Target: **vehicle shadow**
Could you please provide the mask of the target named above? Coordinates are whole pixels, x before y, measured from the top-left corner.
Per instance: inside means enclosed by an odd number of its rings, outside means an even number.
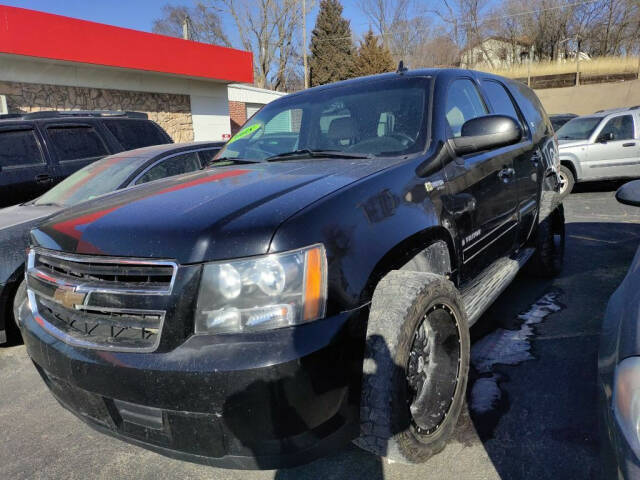
[[[575,184],[573,188],[571,193],[599,192],[605,192],[614,191],[624,184],[632,180],[633,179],[623,179],[621,180],[603,180],[599,181],[583,182]]]
[[[445,478],[477,472],[488,478],[518,479],[575,478],[595,479],[602,477],[602,457],[598,426],[597,379],[597,354],[601,319],[608,299],[624,276],[640,240],[640,223],[567,223],[565,267],[559,278],[542,280],[521,273],[471,330],[472,344],[499,328],[517,330],[523,322],[517,317],[549,290],[561,292],[560,301],[565,308],[534,327],[531,349],[532,358],[518,365],[496,367],[502,396],[489,413],[464,412],[448,448],[422,465],[392,464],[349,444],[336,453],[303,465],[274,472],[274,479],[359,479],[376,480],[390,478]],[[280,401],[286,401],[287,394],[276,381],[263,379],[248,387],[247,391],[272,391]],[[287,410],[288,424],[301,431],[308,428],[308,414],[293,407]],[[250,429],[230,423],[229,427],[245,448],[251,449],[255,444]],[[472,369],[467,389],[468,401],[478,375]],[[328,384],[321,382],[313,387],[318,395],[325,395]],[[239,400],[231,396],[224,410],[231,407]],[[274,432],[281,427],[273,423]]]
[[[597,372],[597,359],[601,322],[608,299],[624,277],[634,255],[640,239],[640,223],[570,223],[566,225],[567,238],[564,270],[557,279],[541,281],[520,274],[501,296],[502,300],[495,303],[472,330],[472,344],[497,328],[516,330],[523,321],[517,316],[550,289],[562,292],[559,300],[565,308],[535,326],[531,344],[532,359],[513,366],[502,365],[495,369],[502,395],[492,411],[481,414],[471,411],[471,418],[486,451],[500,477],[526,479],[577,478],[592,479],[603,478],[602,465],[607,452],[606,445],[600,438]],[[473,367],[467,393],[472,391],[478,376]]]

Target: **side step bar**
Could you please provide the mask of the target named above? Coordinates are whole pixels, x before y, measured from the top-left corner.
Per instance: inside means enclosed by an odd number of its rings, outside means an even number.
[[[522,249],[515,257],[504,257],[496,261],[484,270],[477,277],[466,284],[464,284],[460,290],[468,319],[469,327],[471,327],[512,281],[518,272],[527,261],[534,253],[534,248]]]

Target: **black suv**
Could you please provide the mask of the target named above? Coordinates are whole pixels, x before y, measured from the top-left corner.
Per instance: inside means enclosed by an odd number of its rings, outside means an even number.
[[[147,119],[147,114],[138,112],[88,111],[43,111],[25,114],[0,114],[0,208],[30,200],[38,196],[74,172],[94,161],[110,154],[151,145],[172,143],[171,137],[157,124]]]
[[[169,456],[235,468],[273,468],[306,462],[355,440],[363,448],[398,461],[419,463],[444,448],[463,406],[469,366],[469,329],[524,265],[535,274],[553,276],[561,270],[564,250],[564,218],[558,192],[558,152],[551,124],[535,94],[524,84],[487,74],[462,70],[401,71],[326,85],[283,97],[265,106],[227,144],[214,160],[220,168],[159,181],[104,197],[64,211],[32,231],[26,274],[28,302],[19,303],[19,317],[27,349],[42,377],[60,403],[96,429]]]

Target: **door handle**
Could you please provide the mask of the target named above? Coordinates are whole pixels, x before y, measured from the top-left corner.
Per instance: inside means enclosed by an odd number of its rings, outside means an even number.
[[[626,147],[632,147],[636,145],[636,143],[634,142],[627,142],[629,143],[625,143],[621,146]]]
[[[510,178],[514,176],[515,172],[514,168],[509,167],[508,168],[504,168],[498,172],[498,176],[502,181],[507,182]]]
[[[53,180],[51,176],[47,174],[39,174],[41,175],[36,175],[35,180],[37,183],[42,184],[50,183]]]

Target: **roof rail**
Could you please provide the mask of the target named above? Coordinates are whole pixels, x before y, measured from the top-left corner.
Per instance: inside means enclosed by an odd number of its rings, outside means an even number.
[[[17,118],[22,117],[22,114],[16,113],[9,113],[5,114],[0,114],[0,120],[5,119]]]
[[[147,119],[148,115],[142,112],[128,111],[104,110],[73,110],[67,111],[47,110],[23,114],[8,114],[12,117],[0,117],[1,118],[43,119],[45,118],[68,117],[117,117],[138,118]]]

